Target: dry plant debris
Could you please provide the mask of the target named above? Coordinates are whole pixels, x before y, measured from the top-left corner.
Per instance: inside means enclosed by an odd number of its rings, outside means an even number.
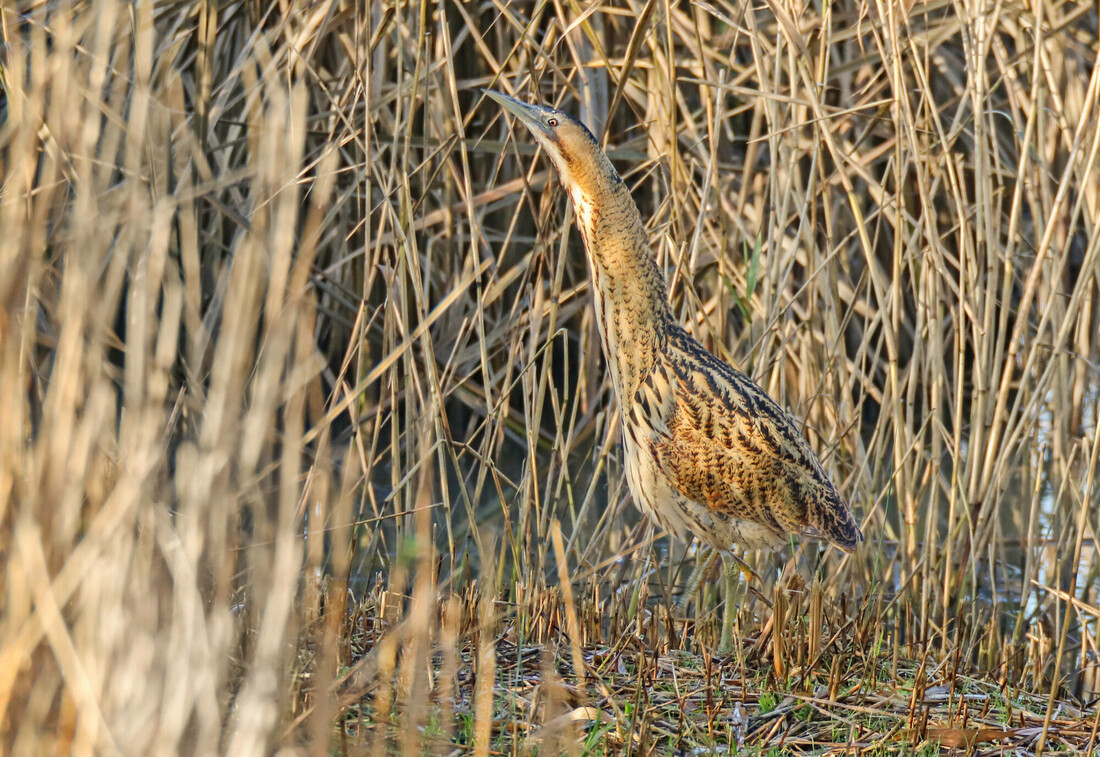
[[[759,627],[741,637],[740,647],[726,658],[716,658],[697,637],[690,619],[662,629],[658,607],[645,613],[649,634],[605,627],[615,644],[582,644],[583,683],[573,664],[560,591],[532,591],[527,609],[504,610],[492,629],[479,627],[481,597],[473,597],[448,619],[458,624],[455,649],[435,649],[429,663],[436,676],[422,691],[410,691],[398,672],[407,643],[399,642],[388,651],[396,656],[387,665],[379,662],[385,636],[395,631],[379,616],[389,600],[381,591],[364,600],[350,617],[354,663],[340,684],[342,741],[349,749],[365,743],[384,750],[472,748],[478,681],[492,677],[491,752],[509,753],[808,754],[1033,754],[1044,727],[1047,698],[991,676],[972,675],[949,663],[932,665],[919,649],[898,649],[864,606],[847,617],[822,617],[830,641],[816,654],[811,654],[806,615],[788,615],[784,659],[776,651],[776,639]],[[1063,700],[1046,726],[1047,749],[1088,754],[1098,744],[1099,704]],[[419,721],[378,718],[378,710],[408,704],[414,696],[424,699]],[[310,687],[310,657],[300,659],[297,700],[307,715],[316,694]],[[588,631],[606,625],[604,608],[586,603]],[[880,644],[866,645],[866,633],[880,635]],[[378,702],[378,691],[385,690],[393,702]],[[404,628],[397,635],[416,635],[419,629]],[[796,580],[792,597],[803,593]],[[387,669],[393,680],[378,678]]]

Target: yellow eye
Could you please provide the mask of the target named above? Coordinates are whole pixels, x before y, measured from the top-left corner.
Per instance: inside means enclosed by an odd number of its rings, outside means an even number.
[[[557,126],[558,124],[558,119],[552,117],[547,120],[547,125],[552,128]]]

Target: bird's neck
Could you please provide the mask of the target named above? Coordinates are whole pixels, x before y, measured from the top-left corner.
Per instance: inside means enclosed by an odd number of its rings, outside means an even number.
[[[612,169],[611,173],[598,176],[594,182],[572,192],[577,225],[583,239],[592,280],[596,313],[604,352],[620,402],[627,402],[654,366],[658,353],[663,348],[672,319],[664,278],[657,264],[638,210],[626,186]]]

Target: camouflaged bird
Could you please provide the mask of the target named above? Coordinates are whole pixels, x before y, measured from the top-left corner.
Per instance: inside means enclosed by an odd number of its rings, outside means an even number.
[[[636,204],[615,168],[588,129],[571,115],[546,107],[527,104],[491,90],[483,91],[528,128],[553,162],[573,203],[590,270],[599,333],[621,411],[627,480],[634,501],[651,520],[684,540],[693,534],[723,554],[728,589],[736,579],[736,563],[730,557],[734,544],[747,549],[775,547],[795,534],[821,537],[844,551],[852,551],[863,538],[858,525],[804,437],[785,411],[748,377],[714,356],[676,323],[668,302],[665,282],[652,251]],[[727,601],[723,620],[721,651],[732,647],[732,602]]]

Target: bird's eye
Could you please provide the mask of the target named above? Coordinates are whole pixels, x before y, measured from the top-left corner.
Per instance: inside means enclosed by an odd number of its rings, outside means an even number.
[[[552,128],[557,126],[558,124],[558,119],[552,117],[547,120],[547,125]]]

